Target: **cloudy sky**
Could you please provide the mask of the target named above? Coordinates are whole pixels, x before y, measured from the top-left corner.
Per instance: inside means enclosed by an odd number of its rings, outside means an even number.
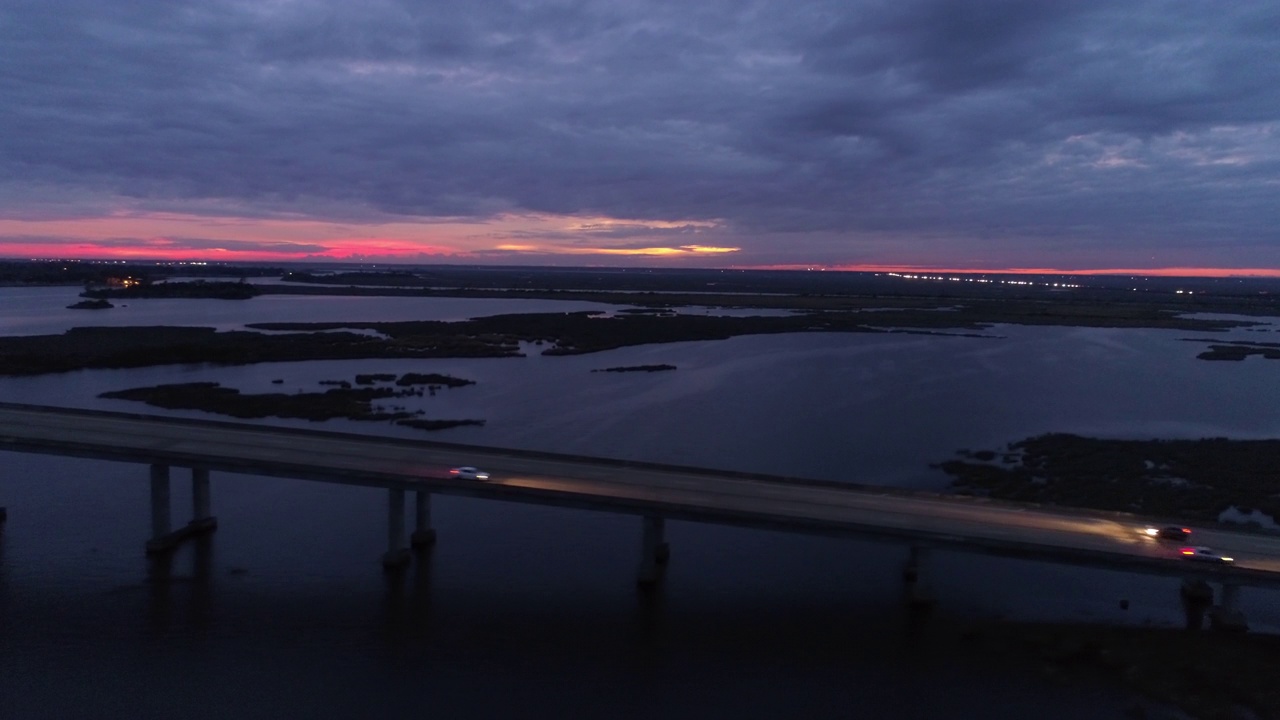
[[[1280,274],[1280,6],[1272,0],[834,0],[761,2],[718,0],[0,0],[0,257],[152,258],[647,266],[1113,270],[1133,269]]]

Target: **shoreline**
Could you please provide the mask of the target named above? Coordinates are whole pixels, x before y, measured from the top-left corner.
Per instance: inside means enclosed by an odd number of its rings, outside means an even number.
[[[1280,440],[1233,440],[1225,438],[1124,440],[1095,438],[1063,433],[1051,433],[1010,443],[1003,450],[959,451],[956,458],[933,465],[953,477],[951,488],[959,494],[1001,500],[1132,513],[1182,523],[1204,523],[1240,528],[1253,524],[1256,530],[1273,534],[1280,531],[1275,522],[1280,516],[1280,476],[1272,469],[1280,466]],[[1253,523],[1223,523],[1225,516],[1251,518]]]

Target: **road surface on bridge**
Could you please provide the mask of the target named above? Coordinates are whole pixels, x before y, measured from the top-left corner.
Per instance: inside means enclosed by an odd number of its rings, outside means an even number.
[[[880,488],[586,458],[267,426],[5,404],[0,403],[0,449],[140,462],[394,488],[642,514],[658,514],[671,518],[814,533],[887,538],[980,552],[1164,574],[1185,572],[1228,573],[1245,584],[1280,586],[1280,536],[1196,527],[1193,544],[1207,545],[1237,561],[1230,567],[1208,566],[1180,558],[1180,544],[1148,537],[1143,521],[1117,513],[1050,509]],[[478,466],[492,474],[487,483],[451,478],[449,468],[464,465]],[[0,469],[0,496],[3,500],[3,473]]]

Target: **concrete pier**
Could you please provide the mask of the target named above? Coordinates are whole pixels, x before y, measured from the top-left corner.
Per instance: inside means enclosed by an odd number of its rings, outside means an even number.
[[[431,494],[425,491],[415,491],[415,522],[414,531],[411,536],[411,544],[414,549],[422,549],[432,546],[436,540],[436,533],[431,524]]]
[[[930,608],[934,605],[935,600],[928,577],[928,566],[930,562],[930,547],[922,545],[914,544],[910,546],[907,560],[903,570],[904,598],[909,608],[916,610],[922,610]]]
[[[652,586],[660,580],[669,557],[669,545],[664,541],[665,521],[663,517],[655,515],[644,515],[642,519],[641,552],[637,581],[640,586]]]
[[[169,465],[151,464],[150,470],[151,537],[145,546],[148,554],[168,551],[176,544],[171,539]]]
[[[150,468],[151,496],[151,537],[146,544],[146,552],[150,555],[172,551],[186,538],[215,530],[216,520],[211,513],[211,501],[208,470],[204,468],[192,468],[192,487],[193,509],[192,518],[182,529],[172,530],[171,516],[170,469],[168,465],[152,464]]]
[[[410,561],[411,557],[405,538],[405,490],[397,488],[388,489],[388,545],[387,550],[382,559],[384,568],[391,569],[401,568]]]

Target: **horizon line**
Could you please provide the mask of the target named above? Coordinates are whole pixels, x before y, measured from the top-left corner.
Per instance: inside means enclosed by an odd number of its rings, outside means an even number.
[[[587,264],[577,265],[482,263],[468,262],[416,262],[346,259],[236,260],[197,258],[140,258],[8,257],[0,256],[3,261],[97,263],[106,264],[159,264],[268,265],[324,265],[419,266],[443,265],[447,266],[537,268],[553,269],[582,268],[608,270],[650,270],[657,269],[822,272],[907,273],[918,275],[982,275],[986,274],[1013,275],[1141,276],[1203,278],[1280,278],[1280,268],[1167,267],[1149,268],[1086,268],[1068,269],[1048,267],[1025,267],[983,268],[882,263],[878,264],[774,264],[682,267],[676,268],[657,265],[632,266]]]
[[[1114,268],[1067,269],[1039,267],[977,268],[964,268],[898,264],[810,265],[782,265],[739,266],[734,269],[894,273],[967,275],[984,274],[1039,275],[1125,276],[1140,275],[1146,276],[1202,278],[1251,277],[1280,278],[1280,269],[1270,268],[1224,268],[1202,267]]]

